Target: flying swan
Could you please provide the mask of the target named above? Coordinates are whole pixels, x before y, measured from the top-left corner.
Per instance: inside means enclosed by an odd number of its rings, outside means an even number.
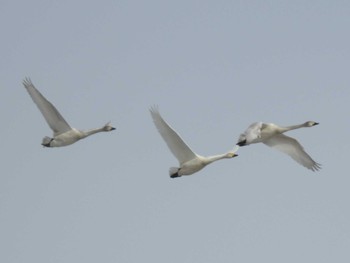
[[[197,154],[192,151],[189,147],[182,139],[167,123],[161,116],[159,112],[157,107],[151,107],[150,112],[156,127],[168,146],[170,150],[174,155],[178,159],[180,167],[171,167],[169,170],[169,174],[171,178],[180,177],[184,175],[190,175],[202,169],[207,165],[215,161],[226,158],[233,158],[239,155],[235,153],[239,148],[237,145],[233,150],[223,154],[213,156],[205,157]]]
[[[46,147],[57,147],[66,146],[74,143],[81,139],[96,133],[101,132],[108,132],[116,129],[110,125],[110,123],[105,124],[102,128],[93,129],[86,131],[82,131],[71,127],[65,120],[54,106],[36,89],[29,78],[25,78],[23,82],[24,86],[35,103],[41,112],[48,124],[53,131],[53,138],[47,137],[43,137],[42,145]]]
[[[319,123],[312,121],[308,121],[302,124],[282,127],[272,123],[268,123],[258,122],[251,124],[244,133],[240,135],[237,145],[242,146],[261,142],[268,146],[269,146],[287,154],[297,162],[303,166],[313,171],[318,171],[321,167],[321,165],[313,160],[304,150],[301,144],[295,139],[282,134],[288,131],[305,127],[312,127],[319,124]]]

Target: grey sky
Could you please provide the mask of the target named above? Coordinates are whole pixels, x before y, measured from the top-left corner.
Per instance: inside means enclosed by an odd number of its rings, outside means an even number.
[[[0,262],[66,262],[163,262],[350,262],[350,230],[348,153],[350,81],[349,73],[350,49],[349,24],[350,3],[346,1],[151,1],[1,1],[0,29],[1,33],[0,112],[2,123],[0,186]],[[171,180],[167,169],[177,163],[153,125],[148,108],[157,103],[163,116],[195,151],[203,155],[222,153],[234,145],[239,135],[251,123],[257,121],[273,122],[282,125],[298,124],[308,120],[320,122],[319,126],[288,133],[300,141],[311,156],[324,166],[320,172],[314,173],[302,167],[288,157],[263,145],[254,145],[240,149],[238,158],[218,162],[191,176]],[[41,148],[41,139],[52,132],[20,82],[29,76],[37,88],[55,105],[71,126],[82,129],[97,127],[109,121],[117,128],[116,132],[95,135],[73,145],[57,149]]]

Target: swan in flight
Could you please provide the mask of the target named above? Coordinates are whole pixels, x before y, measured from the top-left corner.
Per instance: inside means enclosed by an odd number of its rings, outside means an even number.
[[[169,174],[171,178],[180,177],[184,175],[190,175],[202,169],[207,165],[215,161],[226,158],[233,158],[238,156],[235,152],[238,150],[239,146],[235,146],[233,150],[223,154],[206,157],[197,154],[193,152],[190,148],[182,139],[167,123],[161,116],[157,108],[158,107],[151,107],[150,112],[156,127],[168,146],[170,150],[174,155],[178,159],[180,167],[171,167],[169,170]]]
[[[319,124],[319,123],[312,121],[308,121],[302,124],[285,127],[282,127],[272,123],[268,123],[258,122],[251,124],[244,133],[240,135],[237,145],[242,146],[249,145],[249,144],[262,142],[266,145],[276,149],[282,152],[287,154],[297,162],[303,166],[314,171],[321,169],[321,165],[313,160],[304,150],[301,144],[295,139],[290,137],[283,134],[288,131],[305,127],[312,127]]]
[[[81,139],[96,133],[101,132],[106,132],[111,131],[116,129],[110,125],[110,123],[105,124],[102,128],[93,129],[86,131],[82,131],[71,127],[65,120],[54,106],[36,89],[29,78],[25,78],[23,82],[24,86],[35,103],[41,112],[48,124],[53,131],[53,138],[47,137],[43,137],[42,145],[46,147],[57,147],[66,146],[74,143]]]

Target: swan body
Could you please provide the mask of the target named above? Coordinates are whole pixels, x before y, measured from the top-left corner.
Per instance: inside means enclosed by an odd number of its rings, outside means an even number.
[[[103,127],[86,131],[79,130],[71,127],[69,125],[58,111],[34,86],[29,78],[26,78],[23,82],[24,86],[44,117],[50,127],[53,131],[53,138],[47,137],[43,137],[42,145],[46,147],[57,147],[66,146],[74,143],[81,139],[96,133],[101,132],[105,132],[115,130],[115,128],[110,125],[110,123],[105,124]]]
[[[152,107],[150,110],[151,115],[155,125],[161,135],[168,146],[170,150],[179,161],[179,167],[171,167],[169,170],[169,174],[171,178],[180,177],[184,175],[190,175],[199,171],[209,164],[218,160],[228,158],[226,159],[233,158],[239,155],[235,154],[239,147],[237,146],[231,151],[226,153],[212,156],[205,157],[197,154],[190,149],[190,148],[177,133],[176,131],[172,129],[169,125],[162,117],[156,107]]]
[[[303,166],[313,171],[318,171],[321,167],[321,165],[313,160],[304,150],[301,144],[295,139],[291,137],[284,135],[285,132],[296,129],[308,127],[312,127],[319,124],[319,123],[312,121],[307,121],[307,122],[297,125],[282,127],[272,123],[257,122],[250,125],[245,132],[241,134],[238,140],[237,145],[242,146],[261,142],[268,146],[269,146],[287,154],[297,162]]]

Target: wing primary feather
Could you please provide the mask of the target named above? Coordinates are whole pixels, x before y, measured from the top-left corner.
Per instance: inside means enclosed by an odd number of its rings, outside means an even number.
[[[50,127],[53,131],[54,132],[54,136],[56,136],[67,131],[71,130],[70,126],[54,106],[37,90],[30,79],[31,78],[26,78],[23,80],[23,84],[26,89],[34,102],[35,103],[47,122]]]
[[[263,143],[290,156],[290,157],[303,166],[313,171],[317,171],[317,170],[321,169],[321,165],[314,161],[309,154],[307,154],[301,144],[295,139],[290,137],[283,134],[278,134],[271,138],[264,141]]]
[[[171,126],[164,120],[160,114],[157,106],[150,107],[150,112],[155,125],[158,131],[166,143],[170,150],[178,160],[180,164],[190,160],[196,157],[196,155]]]

